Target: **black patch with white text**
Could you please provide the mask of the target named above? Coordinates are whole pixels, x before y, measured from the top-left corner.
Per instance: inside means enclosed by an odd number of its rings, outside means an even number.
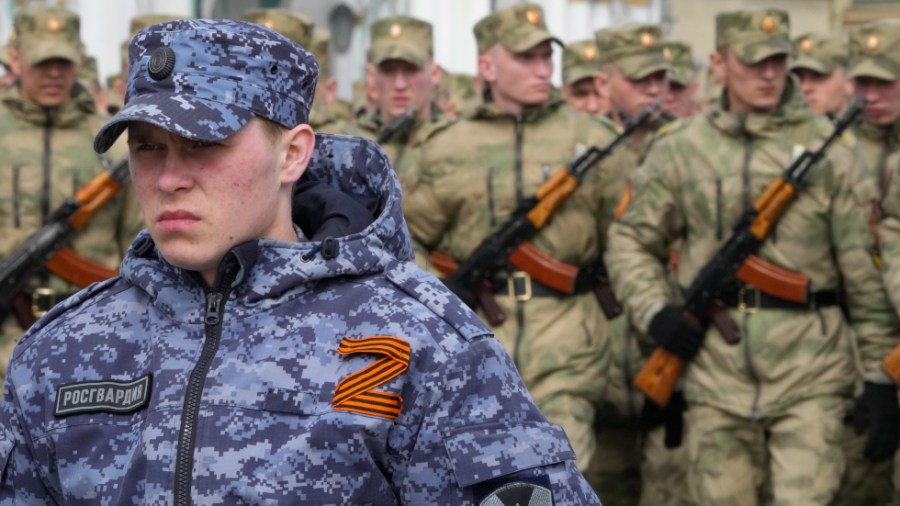
[[[555,504],[548,475],[520,477],[514,475],[505,478],[491,480],[475,486],[475,502],[480,506],[551,506]]]
[[[77,414],[106,412],[116,414],[130,413],[144,408],[149,403],[152,384],[152,375],[148,374],[135,380],[119,381],[110,380],[72,383],[58,387],[54,411],[54,417],[64,417]]]

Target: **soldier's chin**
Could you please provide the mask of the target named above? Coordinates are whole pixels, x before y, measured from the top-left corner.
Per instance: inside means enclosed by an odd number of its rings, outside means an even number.
[[[523,101],[523,104],[527,106],[535,106],[545,103],[550,97],[550,93],[548,89],[546,92],[542,91],[538,91],[534,92],[528,94]]]

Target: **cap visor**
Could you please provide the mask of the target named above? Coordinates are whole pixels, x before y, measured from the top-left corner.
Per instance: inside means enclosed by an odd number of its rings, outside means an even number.
[[[658,57],[645,55],[635,55],[623,57],[616,60],[615,64],[628,80],[639,80],[659,71],[667,71],[671,68],[668,62],[660,53]]]
[[[234,134],[254,117],[254,113],[238,107],[197,97],[173,93],[149,93],[132,99],[108,122],[101,128],[94,140],[94,150],[99,153],[104,153],[113,145],[126,128],[129,122],[138,121],[154,125],[179,136],[193,140],[210,142],[219,141]]]
[[[564,84],[568,86],[573,84],[583,79],[589,78],[593,79],[598,70],[591,67],[583,67],[576,67],[568,70],[565,75]]]
[[[506,45],[508,44],[503,43],[504,46],[511,51],[517,53],[526,51],[546,41],[554,42],[563,47],[565,46],[561,40],[551,35],[548,31],[539,29],[531,30],[529,34],[512,44]]]
[[[754,64],[773,56],[778,55],[791,55],[793,51],[793,47],[787,42],[781,43],[773,41],[766,41],[753,44],[749,44],[741,51],[734,51],[740,61],[746,64]]]
[[[790,70],[799,70],[803,69],[810,70],[817,73],[825,75],[830,74],[833,68],[829,68],[822,62],[814,59],[801,57],[792,62],[790,66]]]
[[[64,59],[73,62],[77,62],[81,61],[79,49],[59,42],[56,38],[50,38],[46,40],[27,40],[28,44],[20,43],[23,59],[30,64],[36,64],[49,59],[56,58]]]
[[[417,48],[395,46],[383,48],[373,54],[372,63],[378,65],[389,60],[400,60],[409,63],[418,67],[423,67],[428,56],[428,52]]]
[[[854,63],[847,73],[847,78],[852,79],[862,77],[867,77],[874,78],[886,81],[892,81],[900,78],[900,74],[892,72],[879,65],[875,61],[868,59],[864,59]]]

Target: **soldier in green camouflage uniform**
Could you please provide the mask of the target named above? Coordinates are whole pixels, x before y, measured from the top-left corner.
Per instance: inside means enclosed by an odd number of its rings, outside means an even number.
[[[668,88],[667,79],[669,64],[665,57],[660,38],[659,26],[629,23],[624,25],[600,30],[595,33],[595,39],[600,55],[600,70],[596,75],[597,84],[609,101],[609,116],[619,126],[653,102],[664,100]],[[638,161],[647,148],[654,132],[673,118],[662,110],[631,137],[630,143]]]
[[[809,105],[816,113],[826,115],[833,118],[839,115],[847,106],[851,93],[851,84],[845,73],[848,55],[846,38],[840,36],[809,33],[794,39],[794,57],[790,65],[791,73],[797,77],[800,88]]]
[[[329,50],[331,35],[329,31],[316,25],[313,29],[310,45],[306,46],[314,56],[319,64],[319,78],[317,82],[315,98],[310,115],[310,124],[316,132],[335,133],[344,127],[339,123],[351,121],[352,111],[352,104],[337,97],[337,91],[338,83],[332,72],[331,60]]]
[[[787,12],[769,9],[722,13],[716,17],[716,46],[710,62],[726,88],[720,100],[701,116],[678,121],[657,139],[634,179],[634,193],[629,208],[610,229],[607,261],[616,291],[628,307],[633,324],[653,337],[658,345],[687,361],[683,378],[684,393],[689,404],[685,424],[691,498],[702,504],[753,505],[771,489],[772,505],[828,504],[837,489],[843,469],[841,438],[846,397],[851,393],[855,376],[853,345],[855,333],[866,383],[863,405],[871,407],[896,393],[879,393],[887,378],[878,363],[896,341],[900,327],[871,256],[875,242],[867,227],[873,195],[852,136],[843,136],[811,170],[797,196],[757,255],[765,261],[809,277],[809,304],[790,302],[739,283],[720,295],[742,336],[739,346],[727,345],[714,327],[707,330],[685,316],[669,293],[665,263],[673,241],[681,240],[677,280],[686,288],[727,238],[737,219],[790,163],[796,146],[815,148],[834,130],[830,122],[813,114],[788,76],[787,58],[791,51]],[[848,323],[839,305],[841,281],[852,321]]]
[[[867,99],[862,119],[856,126],[855,132],[872,178],[876,181],[880,204],[877,209],[885,216],[878,226],[881,256],[883,260],[885,282],[895,307],[900,309],[900,185],[897,180],[900,175],[900,20],[883,20],[856,27],[849,33],[850,53],[847,76],[852,81],[855,93]],[[863,458],[863,443],[860,438],[854,438],[854,445],[847,450],[853,473],[845,476],[840,504],[884,504],[891,487],[884,484],[884,475],[890,473],[890,467],[884,463],[875,463]],[[890,504],[900,504],[900,455],[895,453],[893,461],[893,497]]]
[[[475,106],[479,102],[480,86],[477,78],[472,75],[461,73],[453,73],[442,69],[440,82],[436,91],[435,102],[447,116],[454,119],[460,116],[469,108]]]
[[[404,189],[408,191],[416,184],[419,170],[419,158],[422,144],[451,122],[433,103],[434,91],[440,79],[439,67],[433,62],[432,29],[430,23],[404,16],[394,16],[377,21],[371,27],[371,43],[367,55],[367,84],[374,92],[376,106],[340,133],[362,136],[378,140],[390,159]]]
[[[697,66],[692,55],[691,46],[683,42],[671,41],[666,41],[662,43],[664,54],[670,65],[667,75],[668,81],[668,92],[664,104],[665,110],[675,117],[686,117],[691,116],[697,112],[697,93],[699,86],[697,79]]]
[[[562,63],[562,91],[568,103],[577,111],[592,115],[606,115],[609,111],[609,105],[608,101],[598,88],[595,81],[595,77],[599,69],[599,55],[595,40],[586,40],[568,44],[563,50]]]
[[[551,42],[560,42],[546,30],[543,12],[536,4],[520,3],[484,17],[473,27],[479,52],[478,69],[486,87],[481,104],[456,123],[441,132],[424,146],[421,183],[407,198],[407,221],[414,239],[427,250],[438,249],[458,262],[464,260],[480,243],[500,226],[522,199],[532,196],[539,186],[589,146],[609,144],[616,132],[608,120],[602,124],[570,108],[550,84],[553,69]],[[505,323],[492,325],[492,329],[512,356],[535,401],[551,422],[561,425],[575,448],[579,468],[584,472],[596,448],[593,430],[595,410],[603,396],[609,357],[605,321],[595,297],[590,293],[563,294],[537,282],[528,273],[510,268],[493,279],[497,303],[507,317]],[[605,231],[624,188],[624,174],[634,167],[627,150],[622,148],[588,174],[584,183],[558,211],[532,242],[542,253],[579,269],[597,262],[605,245]]]
[[[97,114],[92,95],[76,81],[82,58],[78,15],[57,8],[34,8],[20,11],[16,14],[14,28],[17,35],[10,49],[11,62],[20,77],[16,85],[0,91],[0,150],[3,154],[0,166],[0,258],[9,256],[43,225],[49,214],[105,168],[92,148],[94,136],[107,118]],[[116,268],[129,244],[142,225],[140,215],[127,187],[99,210],[84,230],[77,235],[72,247],[77,254],[109,268]],[[52,274],[43,273],[23,290],[20,300],[30,299],[33,292],[39,288],[48,294],[46,300],[52,304],[78,289]],[[0,376],[5,375],[7,359],[22,329],[16,318],[10,315],[3,320],[0,335]],[[115,163],[127,154],[123,141],[108,158]]]

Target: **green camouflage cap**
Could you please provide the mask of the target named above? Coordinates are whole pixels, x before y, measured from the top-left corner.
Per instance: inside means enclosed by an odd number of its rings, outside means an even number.
[[[599,54],[597,46],[594,40],[586,40],[568,44],[564,49],[562,59],[562,76],[563,84],[569,85],[586,78],[593,78],[599,68]]]
[[[845,38],[835,35],[808,33],[794,39],[794,57],[790,66],[791,70],[802,69],[807,69],[820,74],[829,74],[838,67],[843,67],[847,65],[849,53]]]
[[[793,45],[790,40],[790,24],[787,12],[776,9],[761,9],[759,10],[745,10],[721,13],[716,16],[716,48],[730,48],[740,61],[747,64],[753,64],[775,55],[783,54],[792,55]]]
[[[614,64],[630,80],[638,80],[656,72],[663,70],[668,71],[670,66],[664,55],[663,47],[661,43],[661,32],[658,26],[645,24],[627,23],[622,25],[598,30],[595,34],[595,39],[599,53],[599,65]]]
[[[885,19],[862,25],[851,30],[849,35],[850,57],[848,72],[848,78],[865,77],[871,77],[888,81],[892,81],[900,78],[900,20],[894,19]]]
[[[244,20],[253,23],[265,26],[270,29],[290,39],[302,47],[307,48],[311,45],[313,29],[313,22],[305,15],[282,9],[250,9],[244,12]]]
[[[331,38],[331,34],[329,30],[316,26],[313,29],[309,50],[315,57],[319,64],[319,69],[320,81],[325,81],[320,77],[326,77],[331,75],[329,50]]]
[[[146,15],[137,16],[131,19],[130,24],[130,32],[132,36],[138,32],[149,26],[182,19],[186,16],[182,16],[167,14],[148,14]]]
[[[498,43],[514,53],[524,52],[548,40],[564,46],[561,40],[550,34],[545,23],[545,18],[542,8],[538,5],[530,3],[519,3],[507,8],[497,10],[478,21],[473,30],[476,40],[479,54],[483,54]]]
[[[682,86],[688,86],[695,80],[697,68],[692,55],[691,46],[685,43],[673,41],[665,41],[662,43],[664,56],[670,65],[667,75],[669,81],[676,83]]]
[[[24,61],[30,64],[35,64],[51,58],[61,58],[74,62],[81,62],[80,20],[78,15],[60,8],[48,7],[36,7],[22,10],[16,14],[14,24],[16,36],[12,43],[20,52]]]
[[[433,40],[431,24],[421,20],[405,16],[394,16],[379,20],[372,24],[370,30],[371,42],[368,54],[368,62],[377,65],[387,60],[398,59],[422,67],[433,52]]]

